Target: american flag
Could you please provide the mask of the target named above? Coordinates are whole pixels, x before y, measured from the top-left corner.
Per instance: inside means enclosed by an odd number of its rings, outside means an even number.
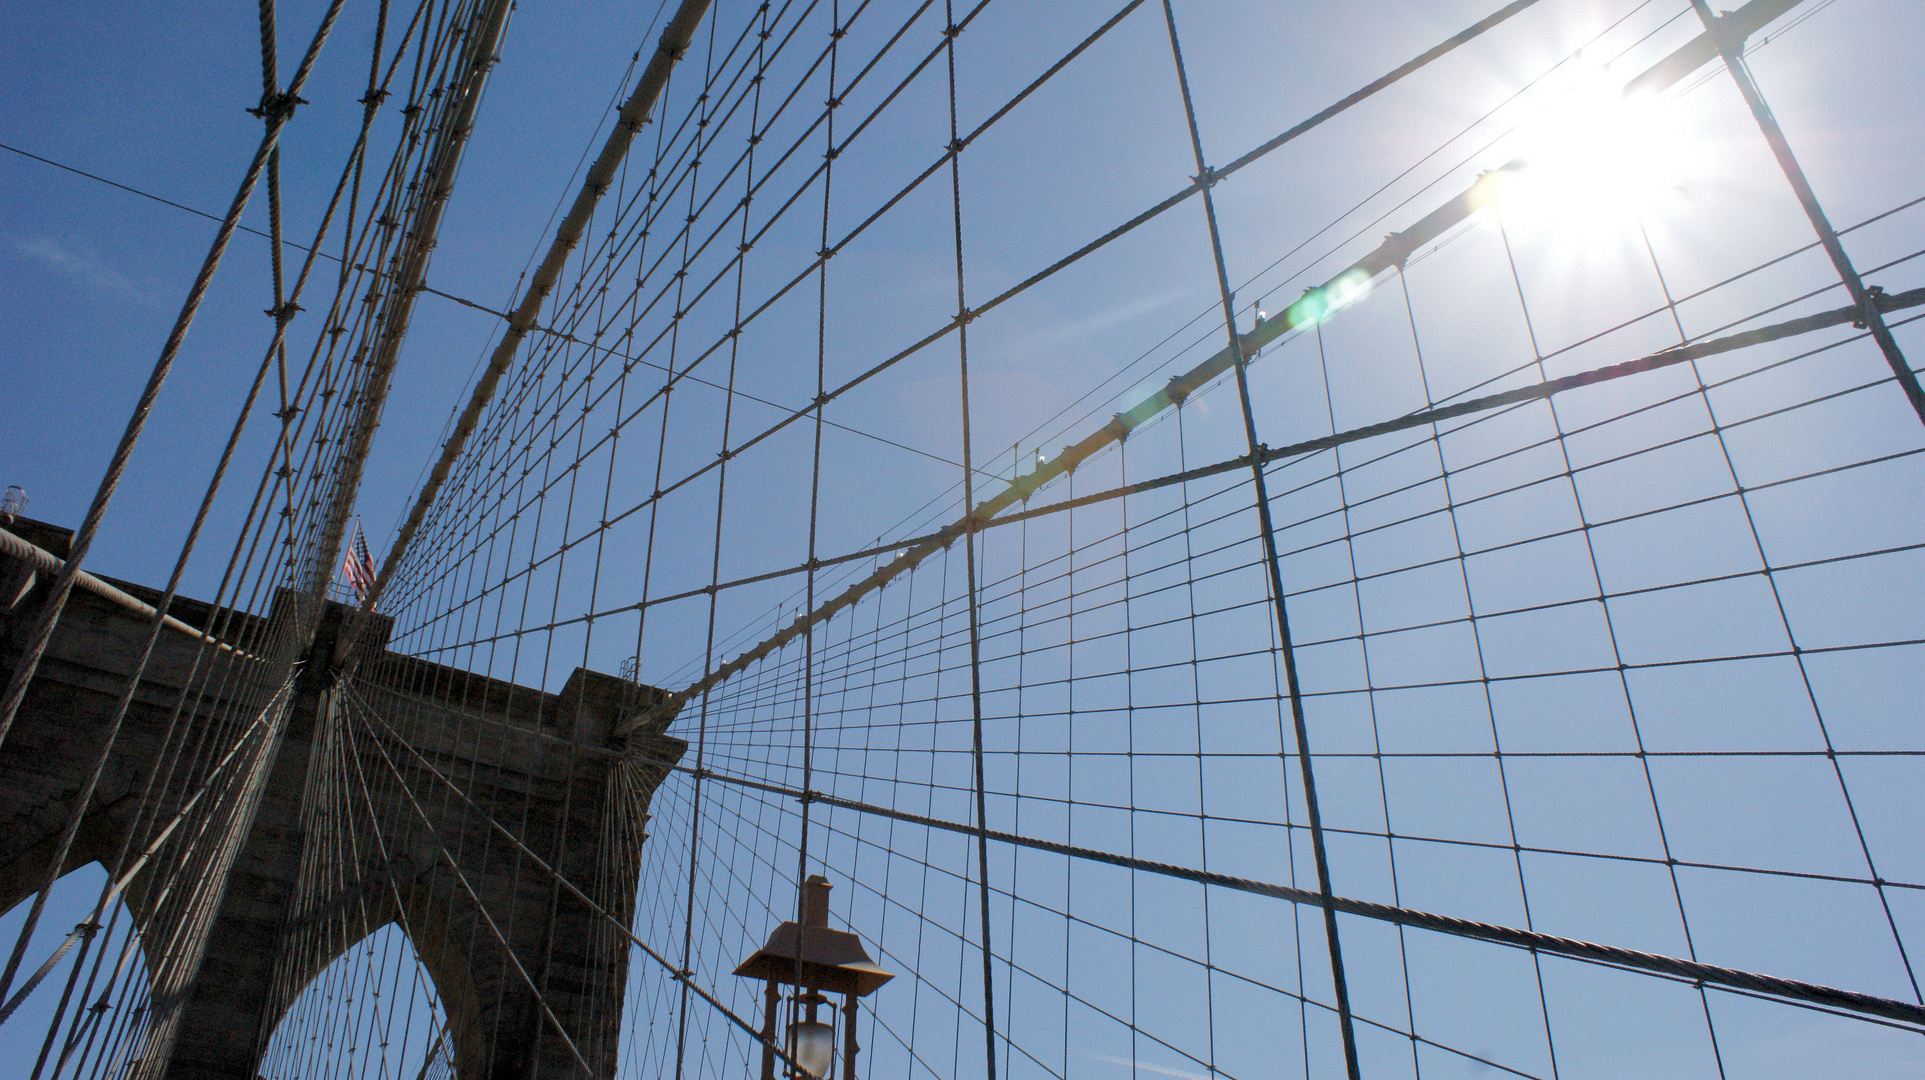
[[[353,590],[357,602],[364,601],[375,582],[376,569],[360,526],[357,520],[354,538],[345,556],[341,574]]]

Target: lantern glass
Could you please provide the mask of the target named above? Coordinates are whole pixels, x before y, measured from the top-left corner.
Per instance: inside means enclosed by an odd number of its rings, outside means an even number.
[[[835,1059],[834,1034],[831,1025],[811,1020],[793,1022],[789,1027],[790,1042],[795,1063],[808,1075],[822,1080],[830,1075]]]

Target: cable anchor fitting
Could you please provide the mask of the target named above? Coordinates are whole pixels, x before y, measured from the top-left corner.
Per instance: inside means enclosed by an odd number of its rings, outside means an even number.
[[[1884,301],[1887,294],[1882,286],[1873,285],[1865,288],[1866,305],[1875,311],[1882,312],[1884,308]],[[1862,314],[1853,320],[1851,324],[1855,329],[1869,329],[1869,320]]]
[[[272,95],[264,95],[260,105],[246,110],[249,114],[270,122],[288,119],[298,105],[307,104],[307,100],[289,92],[283,92]]]

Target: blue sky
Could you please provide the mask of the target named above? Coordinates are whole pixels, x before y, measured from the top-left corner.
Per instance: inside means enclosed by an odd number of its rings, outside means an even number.
[[[1808,668],[1773,652],[1919,638],[1916,553],[1785,574],[1776,601],[1755,577],[1680,588],[1679,583],[1918,542],[1921,436],[1868,342],[1771,368],[1811,344],[1772,346],[1703,364],[1701,378],[1733,381],[1695,399],[1685,368],[1575,393],[1433,444],[1396,437],[1278,467],[1272,475],[1339,892],[1911,997],[1868,889],[1827,883],[1864,874],[1865,860],[1837,793],[1853,791],[1869,847],[1889,880],[1925,881],[1913,793],[1915,646],[1811,660]],[[1578,156],[1560,182],[1414,256],[1372,293],[1313,334],[1280,345],[1250,369],[1262,435],[1273,445],[1398,415],[1490,381],[1497,388],[1619,361],[1694,337],[1836,280],[1816,251],[1794,256],[1735,285],[1704,290],[1809,243],[1810,231],[1729,80],[1711,67],[1626,129],[1640,165]],[[1115,506],[986,538],[984,617],[1023,627],[991,653],[998,825],[1276,881],[1308,872],[1281,828],[1290,769],[1245,773],[1241,754],[1284,749],[1275,717],[1204,706],[1204,696],[1261,698],[1271,664],[1224,662],[1202,683],[1172,690],[1152,675],[1056,699],[1070,665],[1145,666],[1140,657],[1185,648],[1227,658],[1238,640],[1262,640],[1261,605],[1214,620],[1132,598],[1064,626],[1029,626],[1061,583],[1027,585],[1026,569],[1070,549],[1097,565],[1086,597],[1117,589],[1098,536],[1122,526]],[[1590,82],[1622,81],[1695,32],[1680,2],[1553,0],[1246,170],[1214,193],[1239,302],[1278,309],[1520,152],[1551,157]],[[16,421],[0,427],[0,481],[26,488],[32,517],[73,525],[87,503],[213,223],[0,151],[0,390]],[[0,14],[0,142],[217,214],[257,138],[253,8],[18,8]],[[970,327],[973,434],[980,469],[1007,474],[1013,456],[1052,453],[1221,345],[1207,235],[1193,201]],[[970,149],[962,172],[970,298],[1008,286],[1185,184],[1194,170],[1160,14],[1148,5]],[[522,5],[516,14],[444,227],[429,283],[484,305],[505,308],[537,257],[657,12],[656,4]],[[1360,1008],[1508,1065],[1548,1075],[1541,1014],[1555,1011],[1560,1076],[1711,1070],[1695,998],[1598,970],[1348,923]],[[1925,195],[1925,100],[1910,61],[1925,47],[1925,21],[1910,4],[1811,0],[1778,23],[1749,61],[1833,219],[1841,228]],[[1485,14],[1489,0],[1367,5],[1177,4],[1203,146],[1224,162]],[[1013,978],[1013,1037],[1063,1055],[1063,1071],[1201,1074],[1199,1054],[1242,1076],[1309,1048],[1306,1072],[1329,1075],[1334,1027],[1313,1012],[1308,1035],[1248,985],[1222,989],[1226,1020],[1199,1017],[1197,993],[1142,1007],[1153,1047],[1055,992],[1075,982],[1086,1000],[1200,978],[1011,902],[998,938],[1063,952],[1026,990]],[[100,538],[90,568],[157,583],[169,565],[267,329],[266,241],[238,236]],[[862,782],[906,758],[926,772],[907,797],[961,818],[973,811],[942,788],[955,774],[956,552],[934,578],[938,609],[889,593],[826,633],[848,652],[834,786],[883,800]],[[837,402],[827,437],[819,544],[825,555],[953,520],[961,427],[953,344],[928,352]],[[927,185],[834,262],[824,331],[831,385],[943,324],[955,312],[947,182]],[[425,295],[418,307],[360,506],[377,558],[498,327],[498,320]],[[1135,890],[1158,884],[1097,877],[1083,894],[1090,923],[1320,984],[1318,927],[1282,934],[1277,906],[1218,897],[1215,928],[1192,919],[1200,894],[1166,899],[1169,926],[1138,925]],[[609,533],[606,578],[556,570],[521,614],[576,614],[708,583],[716,494],[712,481],[665,502],[653,576],[640,573],[644,515]],[[1916,1048],[1860,1026],[1718,997],[1728,1075],[1802,1075],[1850,1061],[1865,1076],[1900,1075]],[[809,431],[801,425],[732,467],[722,579],[793,565],[806,555]],[[967,130],[1111,13],[1105,5],[991,6],[959,43],[957,107]],[[370,13],[352,4],[284,145],[290,235],[310,230],[360,113]],[[944,84],[917,82],[840,163],[829,231],[848,229],[937,154],[948,137]],[[1246,448],[1233,390],[1210,392],[1050,496],[1239,455]],[[556,686],[577,663],[615,671],[639,631],[547,639],[547,663],[457,646],[468,608],[438,597],[402,614],[409,643],[450,661]],[[814,394],[814,296],[786,302],[746,336],[738,387],[788,408]],[[767,861],[793,843],[792,811],[735,842],[742,875],[717,885],[754,925],[719,929],[707,966],[762,932],[757,905],[784,886]],[[793,715],[761,712],[747,690],[718,753],[746,773],[797,780]],[[642,671],[683,686],[702,665],[708,608],[684,603],[654,612],[642,645]],[[716,622],[725,657],[757,640],[798,604],[794,579],[727,594]],[[1190,751],[1221,771],[1184,779],[1102,773],[1106,739]],[[1197,547],[1222,541],[1225,596],[1261,596],[1246,514],[1196,526]],[[666,454],[671,477],[712,461],[720,396],[697,389]],[[808,261],[819,219],[776,231],[743,277],[763,294]],[[1914,253],[1925,212],[1914,207],[1850,235],[1861,266]],[[901,962],[922,955],[923,937],[888,937],[893,884],[837,903]],[[651,880],[675,881],[689,794],[672,784],[659,796]],[[1002,887],[1069,900],[1081,872],[1013,858],[995,864]],[[934,703],[931,732],[914,754],[864,742],[877,726],[902,724],[923,680]],[[1814,757],[1809,680],[1837,742],[1868,753],[1841,786]],[[649,492],[652,452],[595,460],[619,510]],[[930,671],[895,670],[877,656],[940,621]],[[319,7],[287,3],[280,12],[285,72]],[[1185,694],[1195,730],[1184,740],[1138,702]],[[1188,799],[1210,823],[1199,841],[1144,809]],[[1658,835],[1686,862],[1784,871],[1776,876],[1692,870],[1673,884]],[[1372,1075],[1410,1069],[1408,1043],[1371,1037]],[[1894,916],[1901,935],[1925,933],[1925,906],[1904,892]],[[1187,646],[1140,629],[1166,615],[1201,629]],[[919,883],[929,906],[964,909],[958,882]],[[868,19],[847,46],[872,50],[902,15]],[[831,842],[825,866],[846,880],[867,855]],[[1059,810],[1070,786],[1128,813]],[[699,309],[689,325],[713,338],[732,318],[726,306]],[[221,543],[189,573],[197,595],[218,579]],[[1131,502],[1130,522],[1182,509],[1164,495]],[[1476,1071],[1461,1058],[1416,1056],[1427,1076]],[[782,411],[743,402],[736,441]],[[1050,771],[1060,749],[1090,751],[1093,772]],[[1897,292],[1919,284],[1917,262],[1872,277]],[[1844,303],[1835,287],[1779,317]],[[1627,718],[1650,749],[1675,755],[1646,770]],[[1779,482],[1831,464],[1854,467],[1816,482]],[[676,118],[692,106],[686,80],[663,107]],[[1758,662],[1707,665],[1705,656],[1775,653]],[[1390,843],[1381,834],[1431,832],[1439,843]],[[1899,332],[1915,361],[1925,343],[1916,326]],[[981,1045],[949,1030],[959,1062]]]

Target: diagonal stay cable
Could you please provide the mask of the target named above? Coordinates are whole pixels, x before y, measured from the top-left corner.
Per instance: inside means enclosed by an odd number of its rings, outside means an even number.
[[[201,801],[214,787],[216,781],[256,732],[267,723],[271,710],[284,703],[295,682],[290,676],[276,696],[250,726],[238,736],[233,746],[198,786],[192,795],[129,866],[110,882],[87,919],[77,926],[43,963],[0,1009],[0,1024],[4,1024],[76,943],[94,935],[100,928],[99,919],[198,807]]]
[[[640,82],[627,103],[528,287],[471,398],[360,607],[356,622],[364,622],[393,574],[494,391],[581,236],[596,205],[607,190],[636,133],[646,121],[672,70],[692,41],[709,0],[682,0]]]
[[[1668,349],[1639,358],[1419,412],[1279,447],[1261,447],[1258,452],[1262,465],[1466,415],[1545,398],[1574,389],[1852,322],[1861,312],[1854,305],[1739,333]],[[861,560],[894,551],[931,552],[954,542],[972,525],[979,529],[1019,522],[1250,467],[1252,457],[1247,455],[986,519],[977,514],[927,534],[816,561],[817,567]],[[881,568],[817,610],[798,617],[792,625],[732,663],[743,667],[781,648],[808,625],[824,620],[892,576],[896,561]],[[806,564],[652,599],[649,606],[804,571]],[[1896,294],[1880,294],[1876,301],[1884,312],[1925,305],[1925,287]],[[685,700],[723,680],[697,684],[671,702]],[[564,621],[557,626],[627,610],[618,608]],[[631,730],[650,719],[645,712],[625,723],[624,730]]]
[[[1743,60],[1743,37],[1728,27],[1729,16],[1714,15],[1704,0],[1690,0],[1732,78],[1840,278],[1849,293],[1921,422],[1925,424],[1925,391],[1884,322],[1873,292],[1866,288],[1771,111]]]
[[[1317,322],[1355,293],[1361,283],[1401,261],[1415,245],[1471,213],[1487,193],[1483,180],[1403,233],[1395,234],[1358,264],[1296,303],[1284,316],[1264,322],[1240,337],[1238,346],[1225,348],[1170,384],[1026,476],[1016,477],[1004,491],[976,507],[954,529],[1001,511],[1168,408],[1179,405],[1187,395],[1232,367],[1240,352],[1251,353],[1295,328]],[[1241,168],[1445,53],[1476,37],[1529,5],[1520,1],[1501,10],[1219,169],[1207,169],[1182,191],[977,308],[959,314],[942,327],[847,382],[827,396],[834,399],[1059,270]],[[700,695],[907,570],[940,549],[941,545],[915,547],[732,661],[708,673],[672,699],[677,703]],[[1632,82],[1665,87],[1682,75],[1679,67],[1695,55],[1689,45]],[[737,455],[809,413],[813,404],[730,450]],[[1755,0],[1746,6],[1744,23],[1767,16],[1785,0]],[[637,509],[717,467],[713,461],[643,501]]]
[[[936,164],[929,167],[920,178],[913,180],[880,208],[861,223],[856,226],[840,240],[833,244],[827,244],[822,251],[817,253],[816,259],[785,284],[779,288],[770,296],[761,301],[755,309],[736,318],[734,328],[681,368],[680,372],[671,372],[670,377],[666,384],[658,389],[639,404],[629,411],[614,425],[615,432],[626,426],[628,422],[657,402],[684,379],[694,379],[693,369],[705,359],[715,354],[717,350],[727,345],[738,336],[742,329],[786,295],[799,284],[809,279],[818,272],[824,261],[849,244],[880,217],[887,210],[909,194],[918,184],[935,170],[948,157],[942,157]],[[710,279],[709,283],[701,287],[697,292],[697,299],[704,295],[728,274],[755,245],[762,235],[771,230],[784,214],[808,188],[815,178],[822,175],[820,167],[802,182],[768,221],[761,226],[754,234],[744,241],[744,246],[717,272],[717,276]],[[989,126],[1006,114],[1038,86],[1063,66],[1068,60],[1092,43],[1094,39],[1108,30],[1125,14],[1142,0],[1132,0],[1131,4],[1126,6],[1125,11],[1112,19],[1071,52],[1070,56],[1055,65],[1013,98],[981,125],[971,137],[978,135]],[[917,74],[942,52],[939,46],[929,54],[884,97],[883,102],[872,111],[869,117],[856,126],[855,131],[838,142],[824,160],[831,160],[848,148],[861,132],[913,81]],[[675,327],[680,326],[680,315],[685,313],[694,301],[684,300],[678,303],[678,316],[653,339],[642,347],[641,354],[646,355],[670,336]],[[620,515],[600,524],[596,532],[602,531],[647,506],[655,504],[656,499],[649,499],[637,506],[629,508]],[[920,14],[910,17],[891,39],[888,45],[884,46],[884,51],[893,46],[902,36]],[[648,308],[639,310],[631,321],[631,329],[624,337],[633,334],[632,325],[666,295],[658,294],[655,301],[651,301]],[[989,0],[982,0],[972,12],[957,23],[958,27],[966,24],[974,17],[975,11],[980,11]],[[429,562],[436,561],[430,556],[424,557],[417,551],[409,551],[411,563],[421,563],[424,558]],[[589,448],[590,452],[601,447],[608,439],[614,437],[612,432],[598,439],[594,447]],[[775,174],[773,170],[768,170],[762,180],[753,185],[757,190]],[[718,225],[717,232],[710,234],[710,239],[703,241],[702,247],[706,249],[707,245],[719,232],[722,227]],[[563,475],[570,473],[579,461],[563,469]],[[623,354],[612,354],[628,360],[632,363],[635,359]],[[434,519],[430,518],[426,523],[432,531]],[[774,121],[770,120],[770,125],[764,128],[764,132],[772,128]],[[685,228],[678,234],[678,238],[686,234],[688,230]],[[543,490],[537,493],[536,499],[546,492],[545,485]],[[517,515],[529,504],[525,504],[516,511]],[[801,144],[799,140],[791,149],[790,153]],[[816,127],[812,125],[808,131],[814,131]],[[551,478],[551,484],[559,478]],[[877,61],[872,59],[870,67]],[[648,231],[645,223],[643,232]],[[580,540],[570,542],[570,546]],[[755,135],[751,141],[760,137]],[[740,210],[731,212],[731,216]],[[660,265],[659,257],[656,265]],[[631,301],[635,295],[631,293]],[[923,7],[929,7],[926,2]],[[603,332],[598,330],[598,336]],[[858,80],[863,76],[857,75]],[[665,284],[663,288],[670,288]],[[712,383],[705,383],[713,387]],[[787,158],[785,153],[783,161]],[[726,225],[727,219],[722,223]],[[671,280],[679,281],[679,278]]]
[[[346,0],[333,0],[323,15],[310,44],[286,90],[271,101],[263,101],[264,133],[152,370],[81,525],[72,538],[65,566],[58,574],[0,702],[0,743],[4,740],[53,633],[65,603],[157,399],[254,190],[298,103],[299,97],[342,10]]]
[[[1828,986],[1619,947],[1367,901],[1338,897],[1332,903],[1341,913],[1467,938],[1546,952],[1585,962],[1607,964],[1815,1005],[1925,1028],[1925,1006]],[[1318,891],[1279,885],[960,823],[836,796],[721,773],[704,769],[706,779],[794,799],[810,801],[924,827],[1070,857],[1311,906],[1321,906],[1324,902]],[[646,759],[652,765],[692,774],[697,770],[665,759]]]
[[[507,959],[532,992],[543,1014],[561,1037],[585,1076],[593,1077],[595,1073],[585,1060],[566,1027],[555,1014],[505,935],[458,863],[430,816],[420,804],[396,765],[377,741],[374,747],[400,781],[398,788],[420,819],[423,828],[436,847],[439,854],[453,872],[458,883],[473,903],[477,912],[494,938],[499,942]]]
[[[830,402],[947,336],[966,323],[999,306],[1180,204],[1203,189],[1199,182],[1193,183],[1033,274],[975,308],[956,317],[823,395]],[[1472,40],[1536,3],[1538,0],[1516,0],[1249,151],[1212,175],[1217,180],[1232,174]],[[730,457],[737,456],[813,413],[824,401],[814,401],[730,450]],[[719,467],[717,460],[654,493],[638,505],[610,519],[610,525]],[[370,596],[377,596],[399,562],[414,532],[405,526]],[[431,501],[438,482],[433,476],[408,520],[415,525],[428,512],[424,500]],[[480,409],[482,389],[492,392],[492,383],[477,389],[477,398],[469,408]],[[442,464],[452,468],[450,456],[444,452]],[[448,443],[451,450],[459,450],[459,438]],[[777,298],[773,297],[756,310],[765,310]],[[722,678],[735,674],[733,662]],[[932,170],[947,162],[946,156],[938,160]],[[448,470],[437,465],[437,476]]]
[[[1663,352],[1626,364],[1610,365],[1593,371],[1425,411],[1270,450],[1268,461],[1299,455],[1474,412],[1480,412],[1647,370],[1857,320],[1857,309],[1839,309],[1718,339],[1702,339],[1684,346],[1686,353]],[[1248,459],[1239,458],[1129,485],[978,522],[980,528],[1017,522],[1245,467]],[[695,597],[806,572],[810,565],[805,562],[589,613],[533,628],[537,632]],[[814,561],[817,568],[849,563],[931,543],[949,542],[963,534],[961,523]],[[1887,312],[1913,306],[1918,290],[1899,294],[1878,293],[1882,310]],[[1822,289],[1778,303],[1725,325],[1735,326],[1817,295]],[[1856,229],[1925,200],[1917,199],[1860,223]],[[491,642],[511,634],[454,643],[443,650]],[[1763,265],[1769,265],[1818,245],[1813,243]],[[1874,269],[1885,269],[1907,260],[1899,258]],[[1601,334],[1577,343],[1588,344]]]

